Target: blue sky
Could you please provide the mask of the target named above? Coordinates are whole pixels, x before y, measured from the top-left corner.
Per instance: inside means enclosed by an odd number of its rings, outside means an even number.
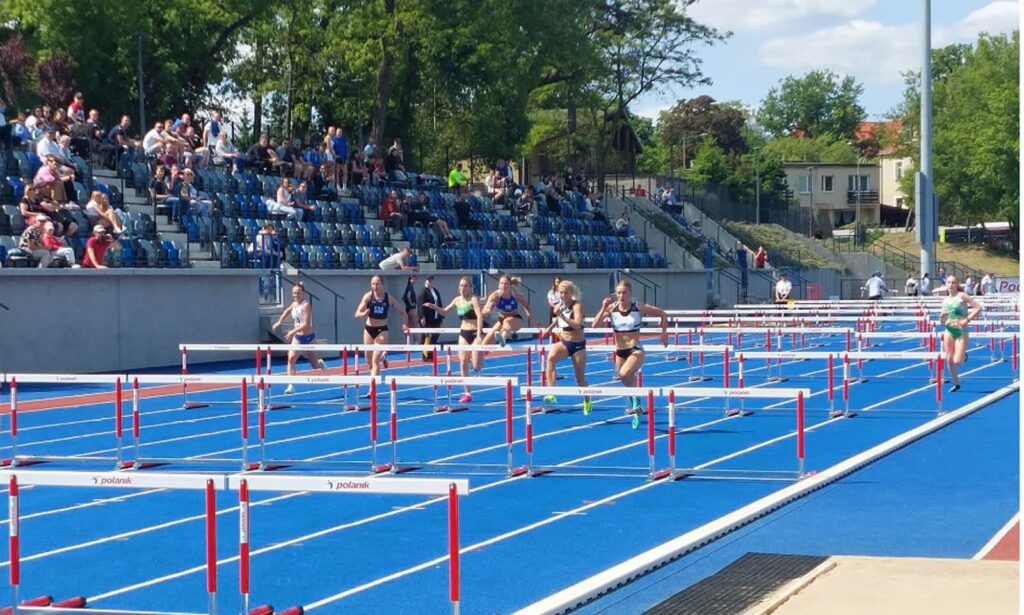
[[[920,68],[922,0],[701,0],[689,10],[697,21],[734,33],[725,43],[701,50],[705,72],[714,82],[711,86],[644,95],[632,105],[633,112],[653,118],[679,100],[706,93],[718,100],[739,100],[755,108],[773,86],[788,75],[802,75],[813,69],[829,69],[842,75],[853,75],[865,89],[860,101],[871,119],[880,119],[900,102],[903,90],[901,72]],[[981,31],[992,33],[1010,32],[1019,27],[1019,8],[1017,0],[932,0],[932,47],[938,47],[957,42],[972,42]]]

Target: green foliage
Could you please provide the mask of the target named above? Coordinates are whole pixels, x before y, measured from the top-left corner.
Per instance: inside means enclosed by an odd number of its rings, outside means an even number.
[[[818,162],[841,164],[855,164],[857,160],[857,152],[847,141],[836,141],[828,136],[822,136],[815,138],[802,138],[788,137],[773,139],[765,145],[765,152],[785,161],[795,161]]]
[[[771,89],[763,100],[758,118],[761,125],[771,134],[778,136],[804,136],[812,138],[828,135],[837,140],[853,138],[856,128],[866,115],[858,100],[863,91],[863,86],[857,83],[853,77],[848,76],[840,80],[838,75],[830,71],[812,71],[800,78],[789,76],[782,80],[779,87]]]
[[[713,137],[707,136],[701,143],[692,161],[690,172],[690,179],[700,185],[723,184],[730,173],[727,155],[715,142]]]
[[[665,111],[659,119],[663,141],[678,148],[685,142],[697,143],[702,135],[710,135],[721,150],[731,154],[744,153],[748,147],[743,134],[747,118],[742,110],[736,107],[717,103],[711,96],[703,95],[687,100],[679,101],[672,109]],[[685,161],[679,160],[680,165],[685,165]]]
[[[939,217],[942,224],[959,224],[983,221],[1009,221],[1016,226],[1018,219],[1019,195],[1019,30],[1011,36],[982,35],[975,45],[954,45],[934,51],[932,57],[933,87],[933,165],[934,187],[940,203]],[[911,74],[907,76],[908,88],[902,105],[897,111],[907,125],[916,128],[920,120],[919,75]],[[912,157],[916,168],[919,163],[919,146],[915,136],[910,139],[908,130],[904,148]],[[913,203],[914,173],[906,172],[902,182],[904,192]]]

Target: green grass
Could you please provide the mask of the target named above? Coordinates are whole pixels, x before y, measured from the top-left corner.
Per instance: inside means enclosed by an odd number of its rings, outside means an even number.
[[[970,268],[982,271],[991,271],[1001,277],[1019,277],[1019,258],[1004,252],[992,250],[984,246],[968,244],[952,244],[938,243],[936,251],[936,260],[958,262]],[[921,245],[916,241],[915,232],[907,233],[886,233],[877,242],[914,254],[919,254]]]
[[[752,250],[756,251],[762,245],[776,259],[772,266],[790,265],[802,268],[823,268],[843,270],[843,266],[833,261],[821,257],[798,243],[794,243],[793,237],[784,231],[772,225],[757,225],[732,221],[727,221],[722,224],[734,235]],[[785,262],[778,262],[780,254]]]

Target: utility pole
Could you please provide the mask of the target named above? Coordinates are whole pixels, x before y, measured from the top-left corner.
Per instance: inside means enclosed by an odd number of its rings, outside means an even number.
[[[144,109],[145,102],[144,87],[144,81],[142,57],[143,33],[139,32],[137,36],[137,61],[138,83],[139,105],[139,126],[140,134],[146,134],[146,127]]]
[[[932,274],[935,255],[935,243],[937,239],[937,206],[933,195],[932,162],[932,80],[930,63],[931,59],[931,0],[922,0],[923,13],[922,42],[922,65],[920,98],[921,106],[921,122],[920,151],[921,167],[915,178],[916,232],[921,245],[920,260],[921,274]]]
[[[755,170],[756,182],[755,186],[756,196],[756,224],[761,224],[761,189],[760,180],[759,157],[760,147],[754,149],[755,155]]]

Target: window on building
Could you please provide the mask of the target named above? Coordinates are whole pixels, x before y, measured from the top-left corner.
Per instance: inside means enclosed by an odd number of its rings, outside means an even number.
[[[903,173],[903,163],[901,160],[897,160],[894,164],[895,179],[898,180],[902,179]]]
[[[834,176],[830,175],[823,175],[821,178],[821,190],[824,192],[833,192],[834,188]]]
[[[798,182],[799,188],[799,192],[805,194],[810,192],[810,179],[809,175],[802,174],[798,176],[800,181]]]
[[[857,190],[864,191],[869,189],[869,175],[850,175],[848,178],[848,190],[853,191]]]
[[[897,197],[896,200],[896,206],[900,208],[904,208],[904,198],[902,197]]]

